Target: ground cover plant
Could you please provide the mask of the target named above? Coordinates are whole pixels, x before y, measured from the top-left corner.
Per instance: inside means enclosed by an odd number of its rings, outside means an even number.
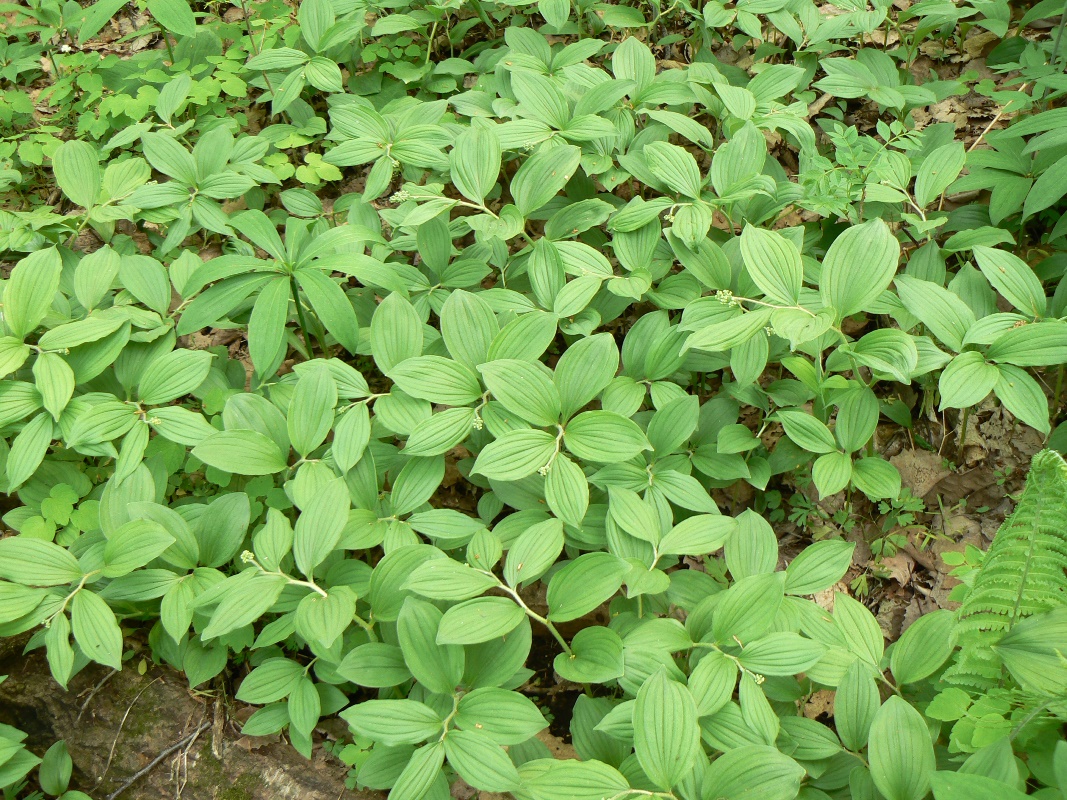
[[[1064,7],[1060,0],[818,4],[805,0],[657,3],[319,0],[218,3],[32,0],[7,6],[0,64],[0,258],[4,259],[0,353],[0,486],[9,497],[0,544],[0,636],[44,654],[60,687],[89,666],[151,661],[183,671],[191,686],[259,707],[242,725],[246,736],[279,735],[310,758],[323,720],[338,714],[350,730],[332,749],[349,769],[349,787],[388,791],[394,800],[446,799],[458,786],[528,800],[880,798],[1067,797],[1067,470],[1062,388],[1067,355],[1067,160]],[[901,476],[902,451],[959,478],[980,460],[997,479],[993,529],[944,554],[968,501]],[[0,788],[76,799],[66,746],[55,744],[40,767],[13,727],[0,727]],[[878,598],[935,594],[896,572],[904,562],[938,576],[936,600],[888,631]],[[544,741],[550,724],[575,757],[556,758]],[[1007,428],[1000,450],[982,439],[995,421]]]

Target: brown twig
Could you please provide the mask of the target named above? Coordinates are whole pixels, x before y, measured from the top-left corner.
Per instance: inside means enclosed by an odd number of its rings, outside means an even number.
[[[981,143],[984,138],[1005,113],[1006,106],[1001,106],[994,117],[972,144],[968,147],[967,152],[971,152]],[[1029,81],[1021,85],[1017,91],[1024,92],[1029,85]]]
[[[204,721],[194,731],[164,750],[145,767],[129,778],[116,790],[107,796],[106,800],[114,800],[138,780],[147,774],[166,758],[177,751],[189,745],[205,730],[211,727],[211,722]]]
[[[109,673],[104,676],[92,689],[80,709],[75,721],[76,723],[80,721],[89,704],[96,695],[111,678],[120,671],[112,669]]]
[[[100,776],[100,781],[106,775],[112,762],[116,747],[125,723],[134,706],[142,694],[155,683],[162,679],[157,677],[142,688],[135,696],[127,708],[118,727],[103,771]]]

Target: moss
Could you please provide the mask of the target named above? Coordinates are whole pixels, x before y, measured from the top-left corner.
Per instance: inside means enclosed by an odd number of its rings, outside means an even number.
[[[253,773],[242,774],[234,780],[225,774],[222,763],[212,753],[210,742],[205,742],[199,753],[196,765],[196,776],[192,781],[195,785],[222,791],[217,796],[218,800],[254,800],[257,791],[262,785],[260,778]]]

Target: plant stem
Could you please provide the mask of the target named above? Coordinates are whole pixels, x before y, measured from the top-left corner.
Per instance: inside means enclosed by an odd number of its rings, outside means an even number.
[[[961,429],[957,452],[957,459],[962,465],[963,456],[966,443],[967,428],[970,412],[970,407],[963,408],[963,412],[961,422]]]
[[[561,646],[563,650],[568,656],[572,656],[573,652],[564,638],[559,632],[552,622],[533,611],[523,600],[517,591],[503,584],[499,584],[499,588],[509,594],[520,606],[529,617],[545,626]],[[489,575],[493,574],[486,572]]]
[[[1051,410],[1051,416],[1053,421],[1057,420],[1059,413],[1065,374],[1065,365],[1061,364],[1058,369],[1052,409]]]
[[[173,50],[166,30],[161,23],[159,26],[163,39],[165,43],[169,59],[172,67],[174,65],[175,61]]]
[[[299,324],[309,359],[313,357],[313,351],[311,339],[308,331],[308,327],[302,306],[300,302],[299,291],[295,276],[290,275],[290,286],[292,299],[296,308]]]

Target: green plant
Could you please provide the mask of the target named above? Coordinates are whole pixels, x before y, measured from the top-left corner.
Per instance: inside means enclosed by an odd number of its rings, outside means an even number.
[[[844,592],[818,605],[851,570],[854,545],[835,537],[883,515],[876,559],[901,548],[921,506],[880,451],[896,431],[933,450],[991,406],[1045,435],[1060,415],[1060,391],[1043,388],[1067,360],[1063,280],[1061,108],[1039,111],[965,144],[950,124],[918,124],[919,113],[973,85],[973,76],[926,80],[910,67],[921,44],[965,45],[978,29],[1005,36],[1007,3],[847,6],[828,18],[812,2],[618,5],[592,2],[339,2],[239,3],[238,16],[173,0],[141,3],[157,46],[119,57],[78,49],[127,11],[115,0],[80,6],[43,0],[19,7],[2,52],[0,177],[15,205],[0,214],[0,250],[14,265],[4,272],[0,345],[0,488],[18,499],[0,543],[0,636],[31,632],[60,685],[87,666],[149,657],[183,670],[193,687],[224,673],[238,681],[237,699],[261,706],[244,727],[248,735],[284,734],[307,756],[320,717],[340,713],[354,734],[338,751],[357,783],[405,800],[445,798],[456,774],[479,790],[510,792],[521,800],[744,797],[917,799],[1063,789],[1067,751],[1055,747],[1061,707],[1062,586],[1034,587],[1019,574],[1024,546],[1058,553],[1063,538],[1033,517],[1063,501],[1058,457],[1040,455],[1019,509],[980,568],[976,551],[960,558],[964,615],[938,610],[918,620],[888,649],[872,612]],[[533,648],[550,653],[558,681],[583,686],[570,726],[579,761],[554,761],[537,735],[548,723],[528,687]],[[1028,109],[1055,97],[1055,47],[1025,44],[999,61],[1028,67],[1024,82],[977,87],[997,101]],[[835,715],[824,724],[800,713],[804,699],[836,691]],[[804,537],[784,570],[773,522]],[[51,113],[38,123],[23,84],[32,80]],[[147,652],[135,657],[126,634],[147,627]],[[1006,588],[1028,621],[998,612]],[[1008,650],[1008,673],[974,660]],[[981,686],[950,682],[974,671]],[[866,568],[851,584],[863,596]]]
[[[1014,647],[1030,651],[1039,621],[1055,619],[1041,614],[1060,607],[1065,585],[1062,567],[1067,556],[1056,518],[1057,512],[1067,495],[1067,470],[1061,457],[1049,450],[1034,459],[1025,490],[1016,509],[999,530],[959,609],[961,650],[958,662],[945,677],[953,683],[977,688],[990,687],[999,682],[1004,666],[1026,688],[1055,681],[1061,659],[1055,655],[1055,628],[1043,623],[1037,637],[1045,642],[1038,648],[1053,647],[1047,655],[1043,649],[1032,650],[1034,659],[1042,658],[1047,662],[1038,680],[1032,671],[1032,659],[1026,656],[1020,665]],[[1026,622],[1037,614],[1039,619]]]

